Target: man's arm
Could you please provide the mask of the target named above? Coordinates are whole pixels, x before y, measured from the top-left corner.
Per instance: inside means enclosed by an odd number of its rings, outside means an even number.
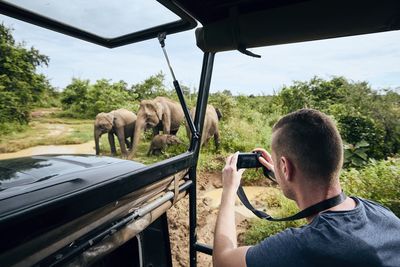
[[[236,166],[238,153],[235,154],[227,158],[225,167],[224,167],[222,175],[223,181],[223,189],[219,213],[217,219],[214,237],[213,258],[213,262],[214,266],[219,267],[229,266],[232,267],[242,267],[246,266],[245,256],[249,247],[237,247],[237,243],[235,219],[234,205],[236,197],[236,193],[240,182],[241,176],[244,170],[237,171]]]

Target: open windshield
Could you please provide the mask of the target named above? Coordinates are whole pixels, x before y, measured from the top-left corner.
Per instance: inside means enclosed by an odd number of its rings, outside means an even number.
[[[99,1],[95,0],[85,1],[81,0],[65,1],[60,1],[54,0],[50,1],[12,0],[3,1],[12,4],[70,26],[81,29],[104,38],[113,38],[131,33],[140,31],[160,25],[180,20],[180,18],[156,1],[138,1],[127,0],[109,1],[103,0]]]

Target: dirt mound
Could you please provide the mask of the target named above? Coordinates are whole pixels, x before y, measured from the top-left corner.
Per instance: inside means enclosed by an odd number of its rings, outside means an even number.
[[[198,242],[209,245],[213,244],[214,227],[216,222],[222,184],[220,172],[199,172],[197,179],[197,187],[198,191],[197,206],[197,234]],[[189,266],[189,201],[187,196],[168,211],[168,216],[173,266]],[[236,220],[238,239],[239,245],[243,245],[243,233],[249,228],[248,214],[251,213],[238,203],[236,215]],[[199,267],[208,267],[212,266],[212,257],[202,253],[198,253],[197,260]],[[248,212],[241,212],[242,208]]]
[[[208,191],[213,190],[222,186],[220,173],[200,173],[197,178],[198,197],[197,206],[197,230],[198,242],[210,245],[212,245],[213,241],[214,228],[217,215],[217,209],[211,207],[210,199],[206,198],[202,198],[203,194]],[[189,266],[189,201],[187,196],[168,211],[168,216],[170,236],[172,254],[173,266]],[[212,257],[202,253],[198,253],[198,267],[205,267],[212,266]]]

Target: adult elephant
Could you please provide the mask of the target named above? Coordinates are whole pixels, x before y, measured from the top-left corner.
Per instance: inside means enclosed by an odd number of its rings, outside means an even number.
[[[211,138],[212,137],[214,137],[214,141],[216,150],[220,149],[219,148],[220,143],[219,126],[218,127],[219,121],[222,117],[222,115],[218,108],[215,108],[215,107],[211,105],[207,105],[207,107],[204,121],[203,130],[201,137],[201,146],[206,145]],[[190,112],[191,117],[194,118],[196,110],[196,108],[192,108]],[[187,124],[186,125],[186,129],[189,140],[191,137],[191,133],[189,128]]]
[[[96,150],[96,155],[99,155],[99,139],[102,134],[107,133],[112,155],[114,156],[116,154],[116,150],[114,138],[114,134],[116,135],[119,141],[122,155],[127,158],[128,152],[125,143],[130,150],[132,147],[133,137],[137,116],[132,112],[126,109],[118,109],[112,111],[108,113],[99,113],[96,117],[94,125],[94,134]],[[130,141],[128,140],[130,137]]]
[[[137,114],[137,118],[134,135],[133,148],[131,154],[131,158],[136,151],[139,143],[142,131],[152,128],[153,130],[153,137],[163,130],[163,134],[171,134],[175,135],[179,129],[180,124],[184,118],[184,114],[181,105],[178,103],[165,97],[157,97],[152,100],[142,100],[140,103],[140,107]]]

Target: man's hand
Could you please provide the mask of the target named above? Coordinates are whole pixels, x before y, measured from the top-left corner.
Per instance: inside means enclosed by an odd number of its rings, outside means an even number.
[[[238,156],[239,152],[236,152],[236,153],[230,156],[226,159],[226,164],[224,168],[223,169],[222,175],[223,189],[231,191],[236,192],[240,184],[241,177],[245,169],[243,169],[237,170],[236,164],[237,165]]]
[[[261,152],[262,154],[262,156],[258,158],[260,163],[265,166],[265,167],[273,172],[274,172],[274,164],[271,156],[269,152],[262,148],[256,148],[252,151],[255,152]]]
[[[215,229],[213,253],[213,266],[218,267],[246,267],[245,256],[249,247],[237,247],[237,242],[235,220],[235,213],[234,208],[237,190],[240,184],[241,177],[244,170],[245,169],[237,170],[237,166],[238,152],[226,158],[226,164],[222,172],[223,186],[223,192],[221,198],[221,202]]]

